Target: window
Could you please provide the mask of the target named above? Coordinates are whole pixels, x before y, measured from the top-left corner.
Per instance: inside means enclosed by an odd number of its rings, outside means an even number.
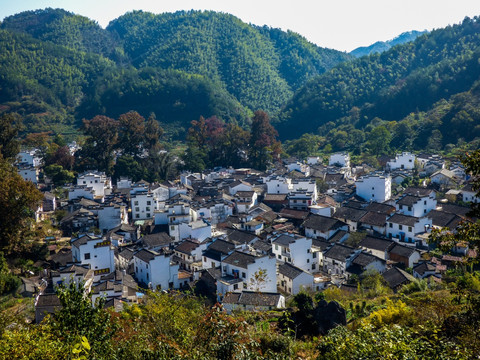
[[[389,223],[389,227],[392,228],[393,227],[393,223]]]
[[[141,211],[140,210],[139,207],[136,207],[135,210],[137,212]]]
[[[136,273],[138,273],[138,266],[136,266]]]
[[[408,211],[411,211],[412,209],[410,205],[408,208]]]
[[[375,197],[375,194],[372,194],[372,198]]]
[[[310,259],[307,259],[307,263],[310,263]]]
[[[150,207],[146,207],[146,211],[150,211]]]
[[[148,269],[148,264],[146,264],[146,268]]]
[[[138,205],[138,201],[134,201],[134,205]]]
[[[246,278],[246,273],[244,272],[242,272],[242,278]]]
[[[151,201],[147,201],[147,205],[151,205]]]
[[[146,276],[147,282],[149,279],[149,274],[147,272]]]
[[[146,215],[148,219],[150,217],[150,213],[148,213]]]
[[[315,252],[312,253],[312,258],[316,258],[317,257],[317,253]]]
[[[175,226],[172,225],[170,228],[172,231],[175,230]]]
[[[279,245],[275,244],[275,250],[278,250],[278,246]]]
[[[316,266],[317,265],[313,264],[312,265],[311,269],[314,270],[315,270]]]
[[[402,231],[403,227],[400,223],[399,228],[400,231],[401,229]]]
[[[428,213],[427,212],[426,208],[425,210],[424,208],[424,214]]]
[[[372,190],[374,190],[374,187],[372,187]]]
[[[403,209],[403,205],[400,204],[399,207],[399,209],[403,210],[401,209]]]
[[[89,260],[91,257],[90,253],[85,253],[84,255],[84,259],[87,260]]]
[[[136,214],[136,218],[139,218],[140,217],[139,214]]]
[[[409,226],[408,229],[409,233],[410,232],[412,231],[412,227]]]
[[[428,204],[427,203],[426,199],[425,201],[424,199],[424,205]]]
[[[281,255],[278,255],[278,259],[281,259]]]
[[[236,290],[238,289],[238,284],[234,284],[233,289]]]

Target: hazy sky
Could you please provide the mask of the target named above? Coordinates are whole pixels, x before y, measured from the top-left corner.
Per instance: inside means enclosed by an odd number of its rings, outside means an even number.
[[[369,45],[380,40],[389,40],[403,32],[411,30],[429,30],[461,22],[465,16],[473,17],[480,14],[480,0],[307,0],[155,0],[0,0],[0,19],[27,10],[41,9],[46,7],[61,8],[96,20],[103,28],[112,20],[128,11],[141,10],[157,13],[196,9],[226,12],[234,15],[248,23],[292,30],[304,36],[310,41],[320,46],[346,51],[350,51],[357,47]]]

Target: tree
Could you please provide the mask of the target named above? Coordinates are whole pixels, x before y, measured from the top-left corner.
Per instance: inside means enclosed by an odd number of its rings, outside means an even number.
[[[92,169],[96,169],[100,171],[104,171],[108,174],[111,174],[113,165],[113,152],[118,143],[118,132],[119,122],[108,117],[99,115],[90,120],[84,120],[83,123],[84,134],[88,136],[81,150],[77,151],[75,155],[78,161],[77,165],[81,170]]]
[[[249,281],[249,287],[255,291],[257,292],[261,292],[261,290],[265,288],[267,284],[268,276],[266,269],[259,269],[259,270],[255,272]]]
[[[150,153],[154,153],[159,151],[161,147],[160,142],[160,138],[164,135],[164,131],[157,120],[155,114],[151,113],[145,125],[145,142],[144,146],[148,151]]]
[[[118,146],[122,149],[125,154],[137,157],[141,154],[144,147],[145,137],[145,119],[141,115],[134,111],[131,111],[127,113],[120,115],[118,120],[119,126],[119,141]],[[154,125],[150,124],[151,128]]]
[[[21,124],[21,120],[19,116],[15,114],[5,113],[0,116],[0,155],[5,159],[13,160],[17,155],[20,149],[18,140],[16,138],[20,129]]]
[[[249,146],[249,161],[251,166],[260,170],[265,170],[272,160],[277,158],[277,157],[281,152],[281,146],[280,142],[276,140],[278,134],[275,128],[270,124],[270,120],[268,114],[261,110],[257,110],[254,115],[251,126]]]
[[[16,169],[7,161],[0,157],[0,249],[8,253],[18,248],[22,243],[22,233],[29,229],[29,224],[33,219],[34,212],[38,207],[44,196],[35,188],[33,183],[25,181],[18,173]]]
[[[368,139],[368,146],[372,154],[377,155],[381,155],[387,151],[391,140],[391,135],[385,126],[381,125],[374,128],[370,133]]]
[[[82,336],[86,336],[91,347],[92,358],[106,358],[113,350],[113,346],[112,339],[115,334],[117,327],[109,312],[103,308],[105,301],[101,296],[93,307],[91,297],[85,294],[84,283],[75,284],[77,283],[71,280],[68,286],[60,285],[57,290],[57,294],[61,304],[61,308],[53,316],[49,321],[55,334],[64,339],[65,342],[75,345]]]

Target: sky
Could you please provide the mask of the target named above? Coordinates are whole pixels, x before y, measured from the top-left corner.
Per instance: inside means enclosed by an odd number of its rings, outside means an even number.
[[[42,9],[48,7],[64,9],[97,21],[102,27],[106,27],[110,21],[131,10],[141,10],[155,13],[172,12],[179,10],[211,10],[233,14],[245,22],[257,25],[267,25],[271,27],[295,31],[319,46],[345,51],[350,51],[360,46],[367,46],[377,41],[387,41],[406,31],[415,30],[429,30],[459,23],[467,16],[471,17],[480,15],[480,0],[300,0],[114,0],[0,0],[0,19],[27,10]]]

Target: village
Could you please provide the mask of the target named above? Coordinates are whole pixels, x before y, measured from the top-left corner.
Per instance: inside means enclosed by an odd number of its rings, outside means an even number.
[[[237,310],[268,310],[285,308],[286,299],[303,291],[315,293],[332,286],[356,292],[359,277],[372,272],[379,273],[394,292],[415,279],[429,279],[442,283],[442,274],[462,263],[466,257],[476,257],[467,244],[459,243],[450,255],[438,252],[428,239],[433,228],[454,230],[460,223],[476,221],[468,216],[470,202],[480,202],[461,163],[432,154],[427,155],[405,152],[378,160],[382,167],[376,169],[364,164],[352,166],[348,153],[332,153],[327,162],[313,155],[304,161],[289,158],[265,172],[247,168],[219,168],[201,173],[182,173],[177,180],[160,183],[134,182],[123,177],[114,184],[103,172],[89,171],[79,174],[74,184],[65,187],[62,198],[50,191],[47,177],[39,181],[41,162],[34,150],[20,152],[16,167],[23,178],[34,183],[44,194],[43,204],[35,213],[37,223],[48,220],[61,230],[63,236],[47,238],[49,257],[35,265],[43,269],[39,275],[22,278],[24,291],[35,297],[36,323],[57,309],[61,304],[55,291],[59,284],[80,283],[91,296],[93,304],[101,296],[108,306],[121,310],[124,304],[141,302],[147,291],[192,291],[214,303],[219,302],[228,313]],[[55,218],[60,209],[65,216]],[[420,179],[412,186],[412,178]]]

